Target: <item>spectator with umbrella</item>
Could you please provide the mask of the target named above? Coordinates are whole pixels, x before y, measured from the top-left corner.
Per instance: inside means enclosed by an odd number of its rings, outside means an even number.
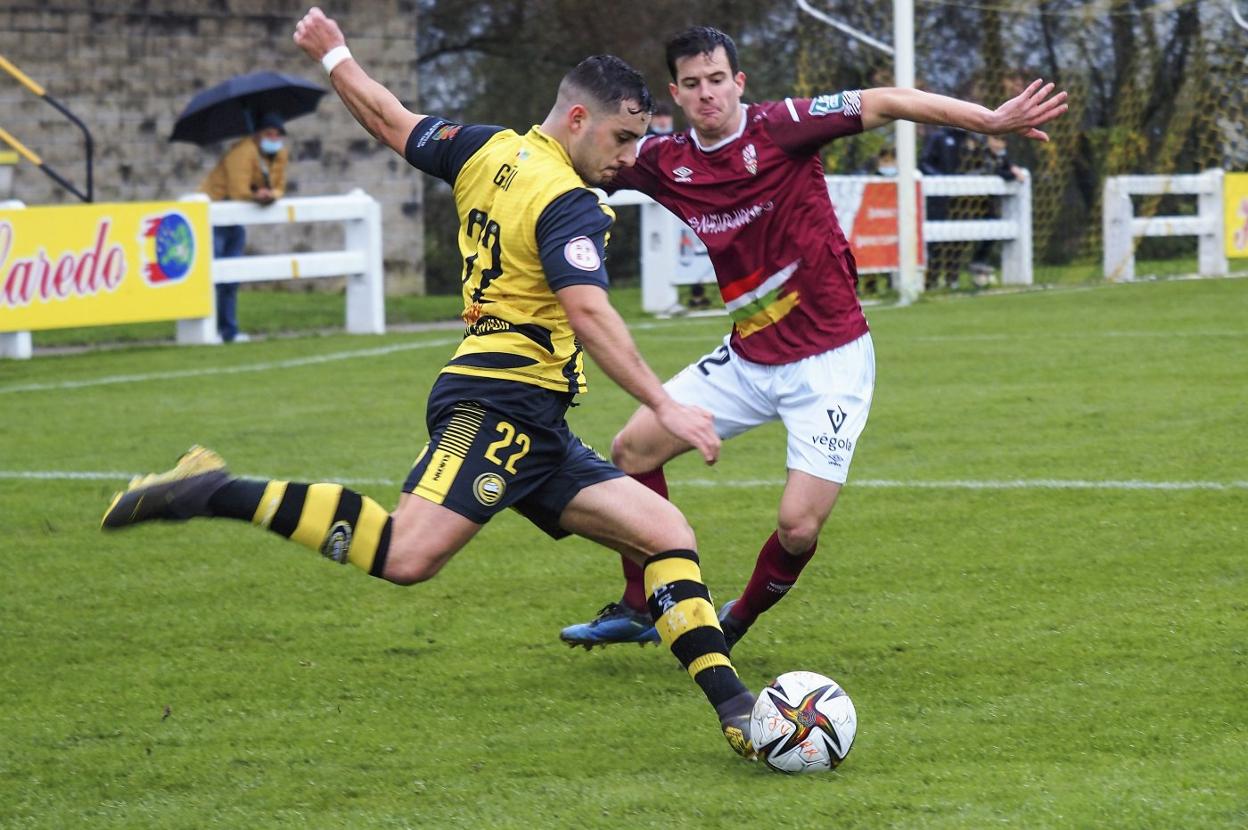
[[[268,206],[285,194],[288,151],[285,145],[285,120],[314,111],[325,89],[300,79],[273,72],[257,72],[231,79],[196,95],[176,122],[170,141],[188,141],[202,146],[245,133],[245,137],[234,143],[200,185],[200,190],[214,200],[251,201]],[[239,330],[237,315],[237,283],[216,283],[217,330],[224,342],[245,342],[249,337]],[[214,227],[214,256],[218,258],[242,256],[246,239],[243,225]]]

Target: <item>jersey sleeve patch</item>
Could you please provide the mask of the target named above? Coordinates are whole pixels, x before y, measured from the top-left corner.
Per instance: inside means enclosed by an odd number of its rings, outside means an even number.
[[[802,156],[816,151],[827,142],[840,137],[857,134],[863,132],[861,92],[856,89],[809,98],[787,99],[782,103],[766,104],[765,121],[767,131],[778,147],[791,155]]]
[[[819,117],[837,113],[843,113],[847,115],[861,115],[861,100],[859,91],[847,91],[830,94],[825,94],[811,99],[808,109],[808,114],[813,117]]]
[[[608,280],[604,262],[606,238],[613,219],[608,208],[600,204],[598,195],[588,189],[578,188],[563,194],[553,200],[543,211],[537,223],[536,231],[539,253],[547,283],[553,292],[574,284],[592,284],[607,288]]]
[[[468,161],[489,139],[504,128],[495,126],[477,125],[464,125],[434,116],[429,116],[421,120],[408,138],[404,155],[409,164],[452,184],[461,169]]]
[[[583,271],[593,272],[600,269],[602,262],[595,245],[587,236],[580,236],[567,242],[564,247],[564,258],[570,265]]]

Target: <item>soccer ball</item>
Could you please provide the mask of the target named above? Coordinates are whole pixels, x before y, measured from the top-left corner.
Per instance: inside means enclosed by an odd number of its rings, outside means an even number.
[[[796,671],[783,674],[762,690],[752,711],[750,738],[759,756],[772,769],[787,773],[807,773],[835,769],[849,752],[856,734],[857,720],[854,704],[837,682],[825,676],[810,671]]]

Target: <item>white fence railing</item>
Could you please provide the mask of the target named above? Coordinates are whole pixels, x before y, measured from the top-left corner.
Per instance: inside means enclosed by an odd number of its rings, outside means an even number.
[[[1002,281],[1007,284],[1031,284],[1033,280],[1032,196],[1030,175],[1025,172],[1021,181],[1008,182],[994,175],[930,176],[921,178],[924,197],[945,196],[990,196],[1001,198],[1001,216],[997,218],[927,221],[923,223],[922,235],[925,242],[1002,240]],[[606,200],[612,206],[638,206],[640,210],[642,306],[646,312],[662,314],[678,306],[678,285],[715,282],[715,275],[704,247],[683,222],[644,194],[634,191],[619,191]],[[852,239],[852,217],[858,206],[843,203],[843,194],[848,189],[837,186],[838,182],[857,180],[886,181],[878,177],[828,177],[829,193],[847,236]]]
[[[315,222],[341,222],[344,229],[344,246],[343,250],[249,256],[212,260],[212,283],[233,283],[346,276],[345,329],[353,334],[379,334],[385,332],[384,279],[380,204],[362,190],[357,189],[342,195],[286,198],[264,207],[253,203],[224,201],[209,204],[210,223],[213,227],[236,225],[250,226]],[[177,321],[177,342],[184,344],[206,344],[219,342],[214,316]],[[202,194],[191,194],[182,200],[203,200]]]
[[[1207,276],[1225,276],[1229,270],[1224,245],[1223,189],[1224,170],[1212,169],[1200,174],[1170,175],[1133,175],[1110,177],[1105,180],[1103,194],[1103,273],[1106,280],[1133,281],[1135,274],[1135,240],[1140,237],[1177,236],[1198,236],[1198,273]],[[1131,196],[1136,195],[1173,195],[1197,196],[1197,215],[1135,217]]]
[[[1001,198],[1001,214],[999,218],[989,217],[973,219],[924,221],[922,235],[925,243],[940,242],[1002,240],[1002,284],[1031,285],[1033,281],[1032,187],[1030,173],[1024,169],[1021,180],[1009,182],[996,175],[925,176],[920,178],[924,197],[991,196]]]

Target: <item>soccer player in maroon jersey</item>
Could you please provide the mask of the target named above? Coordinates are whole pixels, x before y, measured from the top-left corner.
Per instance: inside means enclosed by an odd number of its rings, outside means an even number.
[[[829,199],[818,150],[828,141],[904,119],[994,135],[1015,133],[1034,140],[1048,140],[1039,127],[1067,111],[1066,94],[1038,80],[993,111],[977,104],[912,89],[877,88],[748,104],[741,101],[745,85],[733,39],[717,29],[695,26],[666,44],[671,93],[692,128],[684,133],[643,138],[634,168],[623,170],[607,188],[641,190],[684,220],[706,245],[733,328],[720,346],[664,385],[676,400],[712,411],[718,435],[725,440],[768,421],[781,420],[787,429],[787,480],[779,505],[777,529],[763,544],[753,573],[741,595],[721,608],[718,616],[731,647],[758,617],[786,594],[815,552],[819,533],[838,497],[867,418],[873,394],[875,370],[871,336],[856,295],[857,266]],[[668,495],[662,465],[691,447],[663,429],[652,412],[642,406],[612,442],[615,464],[660,494]],[[620,602],[608,604],[593,621],[564,628],[560,638],[573,645],[659,641],[649,622],[640,567],[625,559],[626,589]]]

